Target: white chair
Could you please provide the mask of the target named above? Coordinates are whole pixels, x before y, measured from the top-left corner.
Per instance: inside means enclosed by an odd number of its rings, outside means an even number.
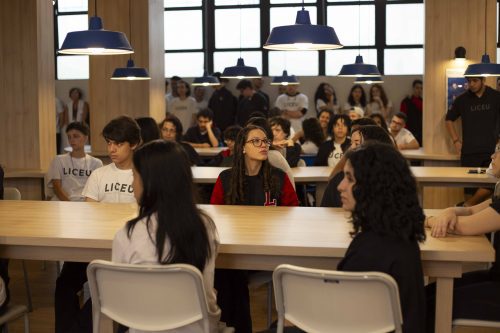
[[[24,319],[24,332],[29,333],[29,329],[28,308],[24,305],[9,305],[5,313],[0,316],[0,325],[4,325],[1,333],[8,333],[7,323],[18,318],[23,317]]]
[[[21,260],[24,277],[25,284],[27,296],[28,306],[29,312],[32,312],[33,309],[31,292],[25,260]],[[20,191],[17,188],[13,187],[5,187],[4,190],[4,200],[20,200],[22,199]]]
[[[493,328],[500,328],[500,322],[494,321],[477,320],[473,319],[462,319],[458,318],[460,319],[454,319],[452,323],[453,327],[460,326],[480,327]]]
[[[121,264],[100,260],[94,260],[89,265],[87,270],[93,309],[93,332],[98,333],[101,313],[121,324],[138,330],[149,331],[159,331],[176,329],[194,323],[198,323],[200,327],[200,332],[209,332],[209,324],[208,309],[203,282],[203,278],[199,270],[192,266],[183,264],[161,265],[143,265]],[[222,328],[221,332],[234,332],[233,328]]]
[[[283,333],[285,319],[304,331],[321,333],[326,332],[387,332],[391,331],[402,332],[402,316],[400,308],[398,287],[393,278],[387,274],[376,272],[346,272],[312,269],[288,265],[280,265],[275,270],[273,276],[276,304],[278,315],[278,333]]]

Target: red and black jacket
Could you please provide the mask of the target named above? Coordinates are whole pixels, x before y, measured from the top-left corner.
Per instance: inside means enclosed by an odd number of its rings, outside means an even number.
[[[263,188],[263,180],[262,169],[257,176],[245,176],[245,181],[244,185],[245,191],[245,200],[237,204],[242,205],[265,206],[298,206],[299,202],[295,191],[286,173],[281,170],[276,168],[271,168],[271,175],[278,184],[277,188],[280,189],[278,193],[265,192]],[[232,169],[228,169],[221,172],[216,182],[210,201],[211,204],[222,205],[226,204],[225,195],[229,191],[231,179]]]

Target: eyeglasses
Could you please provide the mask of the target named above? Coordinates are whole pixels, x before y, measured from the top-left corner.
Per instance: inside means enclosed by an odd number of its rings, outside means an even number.
[[[254,147],[261,147],[263,143],[268,146],[272,145],[271,144],[271,140],[267,139],[268,138],[263,139],[257,138],[252,139],[245,142],[247,143],[252,143]]]

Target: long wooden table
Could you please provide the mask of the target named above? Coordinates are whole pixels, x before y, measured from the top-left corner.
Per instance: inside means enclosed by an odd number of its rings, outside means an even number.
[[[423,147],[418,149],[400,150],[401,154],[406,158],[411,160],[432,161],[460,161],[460,155],[456,154],[448,154],[430,153],[426,152]]]
[[[217,226],[221,244],[217,261],[217,267],[225,268],[271,270],[281,263],[287,263],[319,268],[334,269],[344,254],[351,240],[349,233],[351,227],[347,220],[347,216],[342,210],[331,208],[226,206],[201,205],[203,209],[213,218]],[[110,259],[112,240],[115,233],[125,222],[136,214],[136,206],[132,204],[117,204],[27,201],[0,201],[0,257],[21,259],[89,261],[93,259]],[[494,260],[494,250],[485,237],[459,237],[453,236],[443,239],[434,239],[429,236],[427,241],[421,245],[424,274],[437,278],[436,332],[451,332],[451,322],[453,278],[461,276],[463,264],[469,262],[489,262]]]
[[[211,147],[209,148],[194,148],[197,153],[202,157],[213,157],[219,154],[221,151],[229,149],[226,147]]]

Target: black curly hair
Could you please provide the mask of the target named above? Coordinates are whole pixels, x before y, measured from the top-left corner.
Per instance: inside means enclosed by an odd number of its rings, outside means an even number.
[[[417,193],[417,185],[406,160],[396,148],[387,144],[372,142],[368,142],[352,150],[348,151],[345,156],[347,160],[351,165],[354,171],[355,184],[352,191],[356,204],[352,216],[353,229],[351,233],[353,237],[361,232],[372,231],[381,235],[394,237],[405,240],[423,242],[426,238],[424,227],[425,214],[419,204]]]

